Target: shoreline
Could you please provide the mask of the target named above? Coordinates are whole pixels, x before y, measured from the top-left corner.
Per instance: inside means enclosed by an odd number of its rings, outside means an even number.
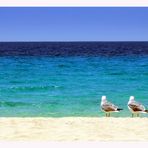
[[[108,118],[104,117],[62,117],[57,118],[53,117],[0,117],[0,141],[148,141],[148,118],[146,117],[139,118],[119,117],[118,118],[112,117]]]

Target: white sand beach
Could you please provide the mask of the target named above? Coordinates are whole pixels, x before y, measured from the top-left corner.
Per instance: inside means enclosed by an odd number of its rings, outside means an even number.
[[[103,118],[79,117],[75,117],[53,118],[15,118],[4,117],[0,118],[0,141],[8,141],[6,140],[12,141],[16,140],[17,141],[52,141],[148,141],[148,118],[112,118],[114,117],[109,118],[101,117]]]

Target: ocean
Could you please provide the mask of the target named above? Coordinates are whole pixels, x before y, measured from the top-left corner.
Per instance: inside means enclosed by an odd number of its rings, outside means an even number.
[[[135,99],[143,104],[148,108],[148,42],[1,42],[0,45],[0,116],[3,117],[72,117],[70,116],[79,117],[99,117],[104,115],[100,108],[101,95],[106,95],[109,101],[124,109],[124,110],[119,113],[113,113],[112,117],[127,117],[131,115],[127,107],[127,103],[131,95],[135,96]],[[147,116],[146,114],[141,116]]]

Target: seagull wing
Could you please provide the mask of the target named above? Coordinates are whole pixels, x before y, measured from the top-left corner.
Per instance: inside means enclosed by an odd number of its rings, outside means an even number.
[[[128,105],[132,110],[136,112],[137,111],[145,111],[145,107],[140,103],[135,101],[133,102],[132,102],[129,104]]]
[[[106,112],[116,111],[118,107],[113,104],[109,102],[104,103],[101,107],[103,111],[104,110]]]

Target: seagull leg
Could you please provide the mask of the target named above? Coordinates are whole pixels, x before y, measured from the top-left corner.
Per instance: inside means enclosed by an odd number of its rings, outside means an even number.
[[[109,116],[110,118],[110,114],[109,112]]]

